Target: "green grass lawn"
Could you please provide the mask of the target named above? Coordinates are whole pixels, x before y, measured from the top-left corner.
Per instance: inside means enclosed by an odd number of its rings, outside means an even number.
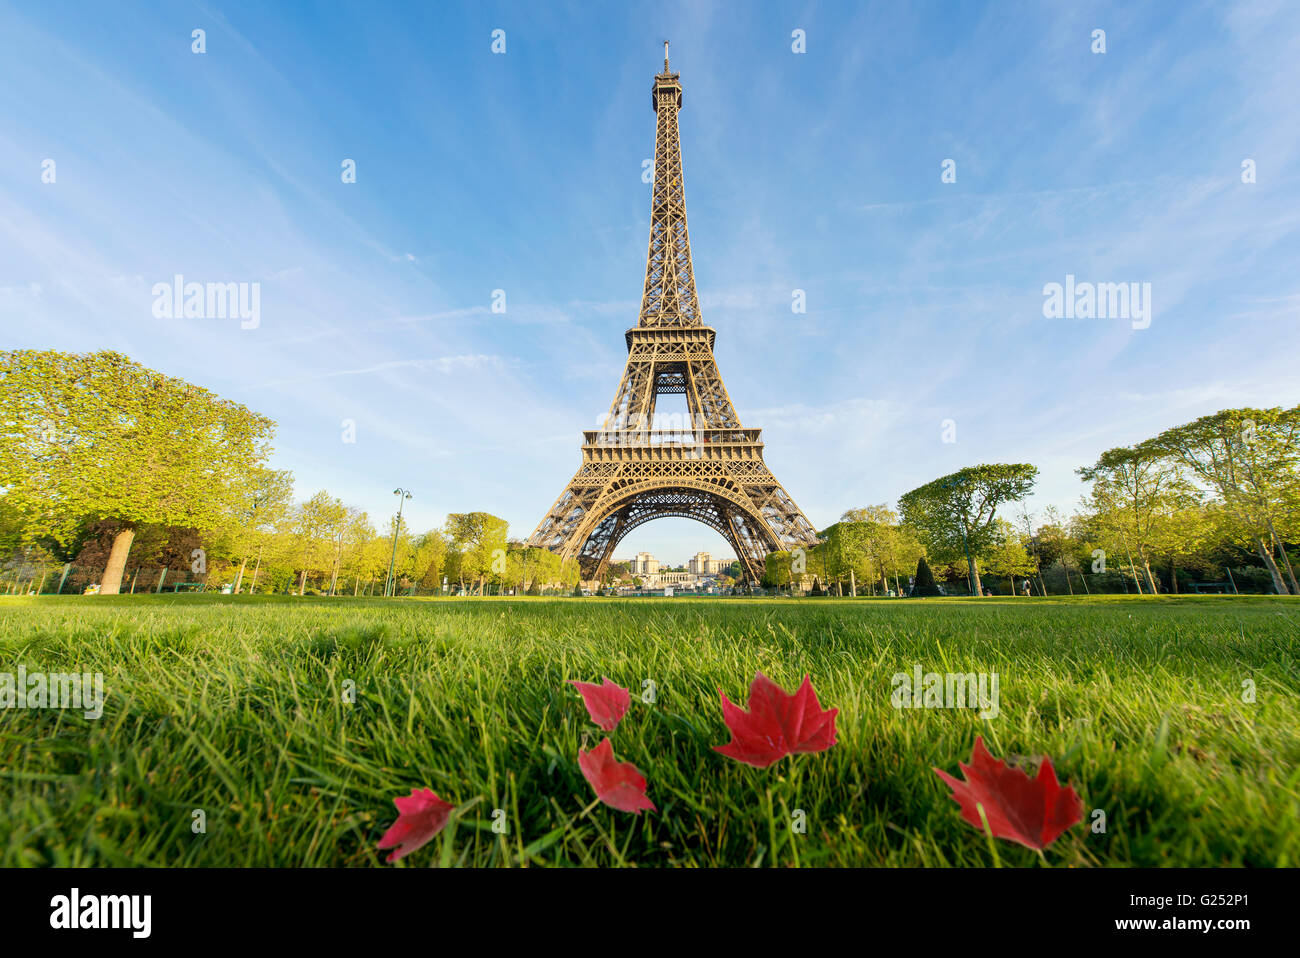
[[[0,865],[386,866],[374,844],[395,816],[392,798],[428,786],[459,807],[446,831],[399,865],[1026,866],[1297,865],[1300,857],[1300,599],[1244,597],[881,600],[783,599],[347,599],[154,596],[0,599],[0,672],[103,672],[108,700],[99,721],[70,710],[0,710]],[[1085,818],[1043,854],[987,837],[965,823],[932,766],[957,774],[980,733],[995,756],[1051,757],[1059,775],[1081,794]],[[717,690],[742,703],[756,669],[792,690],[808,672],[824,707],[838,707],[838,744],[824,753],[794,756],[760,771],[713,752],[728,741]],[[612,736],[616,756],[640,767],[658,812],[636,817],[597,804],[575,758],[603,737],[567,680],[599,681],[602,674],[633,690],[633,708]],[[923,671],[998,673],[1001,715],[988,721],[965,709],[894,709],[891,675]],[[657,688],[654,705],[639,701],[644,679]],[[1106,813],[1105,833],[1090,830],[1093,809]],[[493,809],[504,809],[505,835],[492,831]],[[789,828],[796,808],[806,815],[806,834]],[[191,831],[196,808],[206,815],[206,833]],[[356,704],[342,701],[347,681],[355,682]],[[1255,702],[1243,702],[1244,680],[1254,682]]]

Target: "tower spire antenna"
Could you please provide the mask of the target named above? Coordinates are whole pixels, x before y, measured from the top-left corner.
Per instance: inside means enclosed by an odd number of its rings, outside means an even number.
[[[668,50],[669,46],[669,40],[664,40],[664,52],[665,56],[664,67],[664,72],[669,73],[669,54]]]

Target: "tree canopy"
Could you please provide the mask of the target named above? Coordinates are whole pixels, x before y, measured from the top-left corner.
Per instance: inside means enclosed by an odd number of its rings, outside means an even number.
[[[1241,536],[1250,542],[1268,570],[1279,594],[1298,591],[1294,573],[1284,549],[1280,549],[1290,582],[1290,591],[1274,558],[1273,549],[1283,543],[1279,525],[1293,520],[1300,489],[1297,467],[1300,462],[1300,405],[1287,409],[1278,407],[1267,409],[1241,408],[1224,410],[1165,431],[1137,447],[1147,455],[1163,457],[1187,470],[1193,477],[1218,496],[1236,524]]]
[[[1002,504],[1022,499],[1031,492],[1039,470],[1031,464],[990,464],[970,466],[921,486],[900,497],[899,504],[905,522],[919,530],[932,556],[946,561],[961,555],[966,556],[972,594],[980,594],[981,588],[976,557],[994,544],[996,511]]]
[[[67,542],[88,522],[111,520],[120,526],[100,591],[106,594],[116,593],[135,529],[145,523],[214,529],[239,509],[240,494],[251,484],[250,473],[263,467],[269,455],[273,421],[188,382],[151,370],[113,351],[79,354],[50,351],[13,350],[0,352],[0,468],[8,507],[21,517],[26,539],[46,535]]]

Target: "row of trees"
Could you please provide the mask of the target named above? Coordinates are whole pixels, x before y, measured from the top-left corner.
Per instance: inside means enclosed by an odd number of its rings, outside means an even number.
[[[485,512],[450,513],[444,526],[415,534],[403,519],[391,518],[383,532],[377,531],[368,515],[321,491],[303,503],[290,503],[266,516],[253,536],[237,544],[219,544],[217,580],[232,583],[239,592],[250,563],[255,565],[248,591],[255,591],[260,569],[268,576],[265,590],[303,592],[373,594],[383,590],[391,563],[393,591],[455,591],[479,594],[509,590],[538,593],[543,588],[572,588],[579,577],[576,563],[562,563],[555,554],[507,538],[507,521]]]
[[[819,544],[803,552],[776,552],[768,555],[762,584],[769,588],[784,588],[807,582],[810,577],[818,583],[836,582],[840,591],[870,594],[896,592],[904,587],[926,549],[914,528],[901,523],[898,514],[883,504],[846,511],[839,522],[821,531]]]
[[[1262,578],[1277,594],[1300,594],[1289,547],[1300,541],[1300,406],[1291,409],[1225,409],[1131,446],[1108,450],[1092,465],[1076,470],[1088,487],[1076,514],[1067,519],[1049,507],[1037,527],[1022,503],[1033,489],[1038,470],[1030,464],[976,465],[937,479],[900,496],[898,515],[883,506],[847,511],[839,522],[822,531],[819,544],[805,554],[772,553],[764,584],[781,588],[803,573],[857,592],[858,582],[903,591],[900,578],[917,568],[921,556],[946,580],[962,580],[970,594],[983,594],[985,577],[991,573],[1014,591],[1017,580],[1032,582],[1039,592],[1089,590],[1089,581],[1101,589],[1176,592],[1194,576],[1227,576],[1235,588],[1234,568],[1250,589]]]
[[[150,563],[193,571],[245,591],[375,592],[387,583],[390,562],[400,588],[438,589],[445,580],[468,592],[574,587],[580,577],[576,564],[510,539],[506,521],[483,511],[449,515],[444,527],[416,534],[399,517],[381,523],[323,491],[295,503],[291,475],[269,466],[273,421],[182,380],[150,370],[113,351],[87,354],[15,350],[0,352],[0,548],[29,565],[75,560],[102,570],[101,592],[118,593],[129,570]],[[977,595],[988,576],[1006,580],[1063,578],[1068,589],[1125,568],[1124,584],[1145,592],[1178,591],[1180,575],[1253,567],[1278,594],[1300,593],[1287,544],[1300,541],[1300,409],[1226,409],[1133,445],[1109,450],[1078,473],[1087,486],[1080,510],[1067,521],[1050,509],[1036,529],[1022,504],[1037,479],[1037,468],[1026,463],[970,466],[901,495],[896,512],[882,505],[847,511],[809,551],[768,556],[766,585],[783,587],[807,576],[870,592],[898,590],[923,555],[945,579],[960,579]],[[611,566],[604,581],[635,583],[625,567]]]
[[[389,519],[380,530],[369,515],[324,491],[295,503],[291,474],[269,467],[273,421],[184,381],[158,373],[113,352],[74,354],[51,351],[0,351],[0,549],[30,570],[66,562],[95,567],[102,594],[116,594],[145,566],[189,570],[206,581],[230,584],[235,591],[370,592],[383,589],[391,562],[396,588],[439,588],[445,580],[466,591],[574,586],[579,569],[549,552],[508,540],[506,521],[483,511],[449,515],[444,527],[415,535],[403,520]]]
[[[1152,592],[1156,591],[1153,563],[1203,562],[1208,551],[1230,547],[1251,550],[1267,572],[1277,594],[1300,594],[1292,561],[1285,546],[1300,539],[1300,406],[1289,409],[1229,409],[1168,430],[1142,443],[1106,451],[1095,465],[1078,471],[1093,487],[1086,500],[1087,532],[1111,547],[1131,554]]]

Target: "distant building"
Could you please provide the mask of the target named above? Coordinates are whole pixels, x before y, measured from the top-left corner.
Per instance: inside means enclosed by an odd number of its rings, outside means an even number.
[[[693,572],[662,569],[662,565],[651,553],[643,552],[638,554],[632,559],[627,561],[631,575],[640,579],[643,588],[652,590],[669,586],[693,588],[699,585],[700,576]]]
[[[687,572],[677,572],[667,571],[658,573],[654,577],[656,586],[660,587],[665,585],[682,586],[696,586],[698,579],[695,573]]]
[[[682,588],[701,588],[708,584],[705,580],[726,572],[735,561],[734,559],[715,559],[707,552],[697,553],[688,563],[685,571],[673,571],[648,552],[641,552],[626,562],[630,574],[642,580],[642,587],[651,590],[671,586]]]
[[[660,562],[651,554],[647,552],[641,552],[629,563],[631,574],[638,576],[652,575],[659,572],[660,566]]]
[[[704,552],[698,552],[689,562],[688,567],[691,572],[697,575],[706,575],[710,576],[723,573],[736,561],[732,559],[713,559],[710,553]]]

